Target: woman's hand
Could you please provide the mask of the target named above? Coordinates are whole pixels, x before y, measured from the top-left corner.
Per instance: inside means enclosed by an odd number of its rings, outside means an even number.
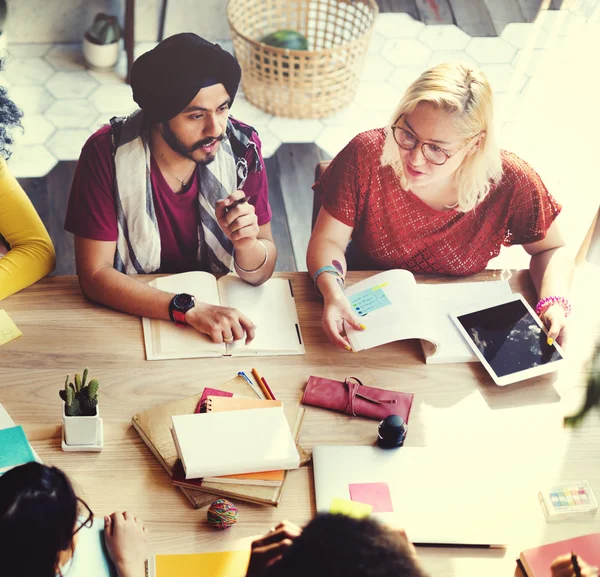
[[[297,537],[301,534],[302,530],[294,524],[287,521],[283,521],[273,528],[263,537],[252,542],[251,549],[251,555],[247,572],[246,577],[258,577],[267,568],[279,560]]]
[[[344,320],[352,327],[357,330],[363,330],[366,328],[360,321],[353,311],[351,306],[346,296],[342,292],[338,292],[329,297],[325,298],[322,323],[323,329],[331,342],[338,347],[351,351],[350,342],[345,332],[344,325]]]
[[[105,536],[105,542],[110,557],[117,571],[118,577],[145,577],[145,562],[147,558],[146,547],[148,533],[141,520],[126,511],[122,513],[116,512],[104,518]]]
[[[558,344],[562,346],[565,340],[565,328],[567,324],[564,308],[559,304],[551,304],[540,316],[540,318],[548,330],[548,339],[552,339],[558,342]]]
[[[552,577],[576,577],[575,571],[570,554],[566,554],[556,558],[551,565],[551,573]],[[598,577],[598,568],[589,565],[579,557],[577,557],[581,577]]]

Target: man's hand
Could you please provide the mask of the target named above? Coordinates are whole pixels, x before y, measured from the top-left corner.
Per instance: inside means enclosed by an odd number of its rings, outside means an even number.
[[[576,577],[575,571],[570,554],[566,554],[555,558],[550,568],[552,577]],[[598,568],[589,565],[579,557],[577,557],[581,577],[598,577]]]
[[[249,344],[254,339],[255,333],[255,325],[250,319],[235,309],[231,308],[212,305],[201,302],[196,302],[195,306],[185,314],[185,322],[200,332],[207,335],[216,343],[231,343],[234,341],[245,339],[245,344]]]
[[[225,234],[233,243],[237,250],[251,246],[256,242],[259,232],[258,220],[256,216],[254,206],[248,202],[240,203],[230,210],[226,209],[237,200],[245,196],[243,191],[239,190],[224,199],[217,201],[215,209],[216,217],[219,225]]]
[[[251,555],[247,572],[246,577],[259,577],[265,569],[279,560],[287,549],[291,546],[293,541],[301,534],[302,530],[294,524],[287,521],[283,521],[275,527],[270,530],[265,536],[252,542],[251,549]]]
[[[122,513],[116,512],[104,518],[105,540],[107,550],[119,577],[143,577],[145,573],[147,530],[141,521],[126,511]]]

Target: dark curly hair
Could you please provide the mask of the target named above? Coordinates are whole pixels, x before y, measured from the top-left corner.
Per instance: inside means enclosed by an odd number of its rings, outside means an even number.
[[[396,533],[373,519],[356,519],[340,515],[320,514],[308,524],[279,561],[267,568],[262,577],[327,577],[335,576],[356,577],[428,577],[410,553],[408,546]]]
[[[11,154],[10,147],[13,143],[13,139],[11,135],[12,129],[17,127],[22,129],[21,119],[23,115],[22,111],[18,107],[8,96],[6,87],[0,86],[0,153],[7,161]],[[4,67],[4,59],[0,59],[0,72]]]

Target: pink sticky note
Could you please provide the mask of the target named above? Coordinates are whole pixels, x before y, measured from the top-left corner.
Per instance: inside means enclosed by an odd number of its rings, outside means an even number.
[[[373,513],[394,512],[389,488],[387,483],[361,483],[359,484],[349,484],[349,491],[351,500],[357,502],[373,505]]]
[[[207,387],[203,391],[202,395],[196,407],[195,413],[200,413],[202,404],[207,397],[212,396],[233,397],[233,393]]]

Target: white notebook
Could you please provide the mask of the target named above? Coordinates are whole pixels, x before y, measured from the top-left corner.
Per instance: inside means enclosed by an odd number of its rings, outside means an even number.
[[[456,282],[436,284],[417,284],[413,274],[405,270],[390,270],[373,276],[348,287],[345,292],[355,312],[367,329],[363,331],[357,331],[345,323],[345,329],[354,350],[359,351],[395,341],[407,339],[420,339],[427,364],[434,364],[478,361],[478,359],[452,321],[450,315],[471,305],[484,307],[495,303],[512,294],[508,281],[467,282]]]
[[[259,356],[305,354],[291,283],[288,279],[271,279],[259,286],[250,285],[233,274],[223,276],[218,280],[210,273],[195,271],[157,278],[148,284],[165,292],[193,294],[200,301],[214,305],[235,308],[252,320],[256,327],[256,335],[253,341],[246,346],[243,340],[232,344],[215,343],[207,336],[188,326],[178,327],[172,321],[143,318],[143,330],[147,360],[226,356]]]
[[[172,416],[173,426],[172,432],[177,451],[183,465],[186,479],[193,479],[211,476],[216,476],[298,468],[300,458],[282,407],[274,407],[229,412],[203,413]]]

